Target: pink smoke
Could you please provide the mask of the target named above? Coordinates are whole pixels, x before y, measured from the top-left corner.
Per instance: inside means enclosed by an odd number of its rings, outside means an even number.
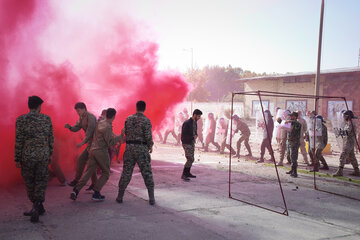
[[[114,107],[118,112],[114,125],[115,132],[119,133],[127,115],[134,113],[136,101],[141,99],[147,101],[146,115],[151,119],[154,130],[161,128],[168,113],[172,112],[176,105],[184,101],[190,87],[178,72],[162,72],[157,70],[157,55],[158,45],[149,37],[147,28],[128,17],[122,16],[111,11],[113,1],[109,1],[105,4],[98,2],[70,1],[4,0],[0,2],[0,70],[1,86],[0,93],[3,99],[0,104],[4,116],[0,119],[0,128],[2,135],[0,142],[1,150],[0,187],[8,186],[20,179],[19,170],[14,167],[14,138],[16,117],[27,112],[27,96],[38,95],[45,100],[42,112],[51,116],[53,122],[60,165],[66,170],[73,170],[73,163],[78,150],[74,147],[78,137],[63,128],[65,123],[74,124],[78,117],[73,109],[74,104],[79,101],[84,101],[91,112],[98,116],[103,108]]]

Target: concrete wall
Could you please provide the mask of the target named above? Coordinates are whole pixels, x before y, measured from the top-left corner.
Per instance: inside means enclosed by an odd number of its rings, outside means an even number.
[[[250,91],[256,91],[260,90],[265,91],[280,92],[285,93],[313,95],[315,90],[314,85],[314,77],[307,77],[312,80],[309,82],[285,82],[283,78],[277,79],[267,79],[251,80],[246,82],[244,88],[245,92]],[[306,106],[306,110],[314,110],[314,99],[302,99],[297,97],[293,98],[285,97],[270,97],[264,96],[261,101],[269,101],[269,109],[273,114],[277,106],[285,110],[287,101],[299,101],[297,100],[305,101]],[[246,96],[244,102],[245,110],[244,115],[250,117],[253,113],[253,101],[257,101],[259,100],[258,96]],[[324,94],[322,86],[326,79],[323,76],[320,81],[320,95]]]

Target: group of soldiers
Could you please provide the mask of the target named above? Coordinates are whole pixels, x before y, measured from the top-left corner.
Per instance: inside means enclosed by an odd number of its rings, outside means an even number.
[[[229,118],[224,116],[216,119],[214,113],[210,112],[204,121],[201,117],[197,122],[197,140],[202,146],[204,152],[208,152],[210,144],[216,147],[216,151],[220,153],[220,154],[224,154],[225,148],[229,149],[233,154],[236,154],[236,157],[240,157],[241,144],[244,143],[248,153],[246,156],[252,157],[252,153],[249,141],[251,133],[249,127],[246,122],[241,119],[237,114],[232,117],[233,121],[233,128],[230,134],[230,123]],[[182,125],[185,121],[189,119],[188,111],[185,107],[182,112],[179,112],[175,118],[175,126],[167,130],[166,129],[163,140],[160,133],[158,134],[161,142],[165,144],[170,133],[171,133],[176,141],[177,145],[180,144],[182,133]],[[237,132],[241,135],[236,144],[236,150],[230,146],[230,136],[234,137]]]
[[[87,111],[86,105],[82,102],[76,103],[74,108],[79,116],[79,119],[74,126],[65,123],[65,127],[74,133],[82,129],[85,133],[85,137],[77,146],[87,145],[79,157],[76,166],[76,172],[74,180],[68,184],[74,188],[69,197],[73,200],[76,200],[81,189],[86,185],[87,182],[91,177],[92,183],[89,190],[93,190],[92,200],[97,201],[102,201],[106,198],[100,192],[110,176],[110,158],[109,149],[122,140],[126,142],[126,146],[123,158],[123,169],[119,183],[118,194],[116,200],[118,203],[122,203],[125,190],[131,179],[134,166],[138,164],[146,186],[148,191],[150,205],[155,205],[154,190],[154,183],[152,174],[150,153],[152,152],[153,143],[151,122],[144,114],[146,108],[146,104],[143,100],[136,103],[136,114],[131,115],[126,120],[120,135],[113,134],[112,124],[115,119],[116,111],[114,108],[108,108],[102,115],[98,122],[95,116]],[[29,200],[34,204],[30,211],[24,213],[25,216],[30,216],[31,222],[39,222],[39,215],[43,215],[45,211],[43,204],[49,176],[49,165],[53,151],[54,141],[53,129],[51,119],[48,115],[40,113],[43,100],[37,96],[31,96],[28,100],[29,113],[19,116],[16,121],[15,160],[16,167],[21,168],[21,173],[24,179],[27,193]],[[97,178],[96,171],[97,167],[101,169],[101,176]]]
[[[69,183],[73,188],[69,198],[76,200],[80,191],[87,183],[90,178],[92,183],[88,189],[93,191],[92,200],[97,201],[102,201],[106,198],[100,192],[110,177],[111,148],[122,141],[127,143],[123,157],[123,169],[118,186],[117,202],[122,204],[125,191],[131,179],[135,164],[138,164],[148,192],[150,205],[155,204],[153,175],[151,165],[151,155],[153,148],[153,142],[151,121],[144,114],[147,104],[143,101],[137,101],[136,106],[136,113],[128,117],[120,135],[114,135],[112,125],[116,115],[116,111],[113,107],[103,111],[101,117],[97,120],[93,114],[87,111],[86,105],[81,102],[76,103],[74,107],[79,117],[75,125],[65,124],[65,128],[73,132],[83,130],[86,136],[77,146],[87,145],[78,158],[74,180]],[[43,205],[49,174],[49,166],[54,147],[54,138],[51,118],[47,115],[40,113],[43,100],[37,96],[31,96],[28,100],[29,112],[18,117],[16,121],[15,159],[16,167],[20,168],[25,184],[28,197],[33,204],[32,210],[23,213],[31,218],[31,222],[38,222],[39,216],[45,213],[45,209]],[[301,111],[291,113],[287,110],[276,109],[275,123],[269,110],[265,110],[263,120],[257,123],[257,127],[263,128],[263,137],[260,150],[260,158],[257,162],[264,162],[265,149],[268,149],[272,161],[275,162],[272,145],[272,138],[274,134],[280,150],[280,161],[276,164],[282,167],[285,155],[292,168],[287,174],[297,178],[298,154],[299,147],[306,163],[313,166],[313,171],[328,170],[329,168],[322,154],[328,140],[327,129],[323,117],[313,112],[308,112],[306,121],[301,115]],[[180,130],[180,136],[176,134],[176,140],[180,139],[185,153],[186,161],[181,178],[186,181],[197,177],[190,172],[194,160],[195,144],[198,138],[207,152],[210,142],[223,154],[226,147],[231,153],[239,157],[241,145],[243,142],[248,152],[247,156],[253,156],[249,143],[251,132],[246,122],[236,115],[232,116],[232,127],[230,127],[230,119],[222,116],[216,120],[213,113],[209,113],[205,122],[205,128],[201,117],[203,113],[197,108],[190,117],[184,113]],[[352,111],[343,111],[342,116],[343,122],[334,130],[337,137],[341,139],[341,150],[339,168],[333,176],[342,176],[345,163],[351,163],[354,169],[352,175],[360,176],[358,163],[354,153],[356,128],[352,121],[355,117]],[[237,152],[230,145],[230,140],[238,131],[241,135],[236,144]],[[304,141],[308,141],[310,162],[308,160]],[[96,168],[101,169],[101,176],[97,179]]]
[[[291,169],[287,174],[297,178],[298,156],[299,148],[303,157],[305,164],[313,167],[312,171],[318,172],[319,169],[326,170],[330,169],[322,153],[328,142],[328,129],[322,116],[308,110],[306,119],[302,117],[302,111],[292,112],[278,108],[276,110],[275,125],[269,109],[264,112],[265,120],[257,125],[264,130],[259,162],[264,162],[264,158],[265,148],[267,148],[271,157],[271,161],[275,163],[274,154],[271,145],[273,132],[276,137],[280,158],[277,166],[283,166],[286,154],[287,163],[291,165]],[[356,118],[351,110],[342,112],[342,122],[338,127],[334,129],[337,138],[341,138],[341,142],[340,146],[341,150],[338,170],[333,174],[334,177],[343,176],[343,168],[346,163],[351,163],[354,169],[353,176],[360,176],[358,163],[354,151],[356,140],[355,136],[356,132],[356,127],[353,121]],[[308,160],[306,147],[306,141],[308,146],[308,153],[310,157],[310,163]]]

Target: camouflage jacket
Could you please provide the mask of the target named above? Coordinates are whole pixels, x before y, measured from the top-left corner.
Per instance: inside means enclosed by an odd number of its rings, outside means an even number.
[[[70,131],[75,132],[80,131],[78,130],[83,129],[85,133],[85,137],[82,142],[83,144],[87,143],[87,148],[90,148],[92,141],[93,135],[95,131],[97,121],[95,116],[92,114],[86,111],[80,118],[76,123],[74,126],[70,127]]]
[[[93,136],[93,140],[90,149],[90,151],[95,150],[104,150],[108,151],[108,148],[113,146],[123,138],[121,134],[117,136],[113,133],[112,124],[107,120],[102,120],[97,124],[95,132]]]
[[[36,111],[31,110],[28,114],[25,114],[18,117],[16,121],[15,158],[15,162],[34,161],[49,161],[50,158],[53,152],[53,146],[54,142],[53,129],[51,119],[48,115],[42,114]]]
[[[351,122],[350,121],[346,121],[342,133],[343,144],[343,148],[349,147],[350,148],[354,148],[356,142],[355,141],[356,128],[355,123],[351,124]],[[355,128],[353,129],[352,130],[352,125]]]
[[[250,136],[251,134],[250,130],[247,124],[244,122],[240,120],[238,120],[237,123],[237,127],[236,132],[240,131],[242,135],[246,136]]]
[[[291,121],[291,126],[290,131],[287,132],[287,142],[290,144],[300,144],[301,127],[301,124],[297,121]]]
[[[153,145],[152,130],[151,121],[142,113],[138,113],[131,115],[126,119],[125,124],[125,129],[126,141],[137,141],[146,143],[146,144],[150,150],[151,149]]]

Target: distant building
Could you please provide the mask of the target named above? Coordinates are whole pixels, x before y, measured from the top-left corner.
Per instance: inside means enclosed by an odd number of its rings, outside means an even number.
[[[314,95],[315,89],[315,73],[311,72],[305,72],[303,73],[286,74],[282,75],[266,76],[239,79],[238,82],[244,85],[244,92],[261,90],[265,91],[289,93],[299,94]],[[320,95],[327,96],[342,96],[346,97],[348,107],[356,113],[360,113],[360,68],[353,68],[351,69],[341,69],[325,70],[321,72],[320,85]],[[314,110],[314,100],[310,99],[274,97],[267,97],[262,97],[263,105],[274,113],[277,106],[283,109],[309,111]],[[326,119],[332,114],[346,108],[343,100],[325,99],[319,101],[319,114],[322,114]],[[256,117],[256,112],[260,108],[258,96],[244,96],[244,113],[246,117]]]

